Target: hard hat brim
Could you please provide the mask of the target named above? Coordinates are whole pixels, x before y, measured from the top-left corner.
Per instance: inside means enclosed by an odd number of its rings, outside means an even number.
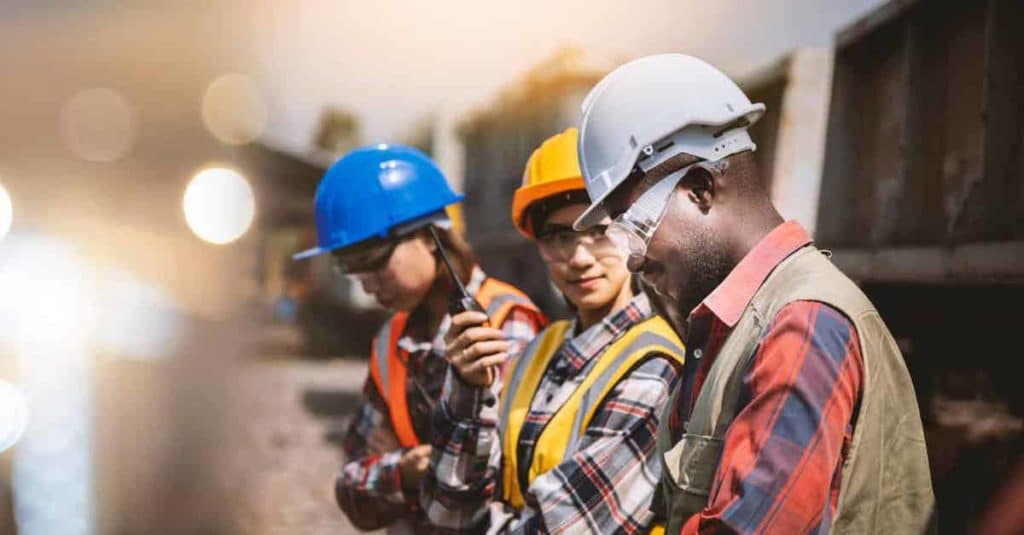
[[[424,216],[414,218],[394,226],[390,231],[400,236],[428,225],[433,225],[445,229],[452,229],[453,223],[443,207],[441,210],[429,213]],[[333,247],[329,246],[319,246],[293,254],[291,258],[295,260],[302,260],[350,247],[373,237],[372,236],[349,243],[339,244]],[[456,194],[453,201],[448,206],[462,202],[464,195]]]
[[[584,230],[597,225],[609,215],[602,203],[619,187],[615,187],[608,190],[597,199],[592,199],[591,205],[587,208],[573,224],[574,230]]]
[[[527,238],[535,238],[535,232],[526,216],[530,207],[540,201],[568,191],[585,191],[585,185],[581,176],[577,176],[529,186],[523,186],[517,189],[513,196],[512,216],[513,222],[517,229]]]

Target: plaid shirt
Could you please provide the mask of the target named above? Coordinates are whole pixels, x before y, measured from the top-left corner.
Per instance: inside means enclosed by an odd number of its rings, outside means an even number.
[[[526,507],[520,512],[501,501],[501,439],[497,430],[497,397],[500,391],[499,381],[487,389],[471,387],[449,373],[442,400],[435,412],[435,430],[431,469],[424,481],[422,499],[429,518],[436,525],[451,531],[505,533],[548,532],[647,533],[654,518],[649,508],[661,470],[655,454],[657,418],[679,375],[674,360],[662,354],[644,361],[620,381],[597,410],[575,452],[551,472],[539,475],[524,492]],[[517,451],[518,459],[531,459],[537,439],[550,419],[582,382],[588,370],[606,348],[629,329],[652,314],[646,295],[640,294],[622,310],[564,342],[551,366],[545,371],[521,431]]]
[[[723,454],[711,490],[708,506],[685,523],[682,534],[741,533],[827,533],[836,509],[842,466],[851,442],[854,415],[863,384],[863,364],[858,336],[853,324],[837,310],[820,302],[798,301],[782,307],[763,334],[742,383],[739,412],[725,434]],[[687,357],[678,410],[670,415],[668,425],[674,440],[678,440],[718,351],[760,286],[775,267],[793,252],[811,242],[809,235],[796,222],[787,222],[774,229],[743,259],[729,275],[690,315]]]
[[[348,460],[336,482],[335,490],[338,503],[355,525],[363,529],[376,529],[390,525],[400,518],[408,518],[420,534],[434,531],[423,520],[418,505],[418,493],[403,491],[398,461],[407,450],[396,445],[391,451],[373,451],[367,441],[373,432],[393,434],[388,407],[371,378],[367,377],[363,387],[364,399],[349,427],[343,443],[343,449]],[[445,355],[444,337],[451,323],[450,317],[445,316],[434,338],[430,341],[416,340],[406,335],[399,339],[398,345],[408,353],[409,383],[407,387],[409,409],[417,435],[424,438],[431,437],[431,411],[440,395],[448,365]],[[542,314],[516,306],[501,326],[506,335],[519,349],[533,339],[546,322]],[[473,273],[468,290],[476,294],[486,277],[478,267]]]

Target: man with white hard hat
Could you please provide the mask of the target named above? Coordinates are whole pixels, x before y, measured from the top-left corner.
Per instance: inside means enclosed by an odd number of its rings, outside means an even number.
[[[592,205],[576,222],[577,229],[589,227],[607,216],[614,220],[606,232],[628,256],[629,266],[688,317],[684,378],[661,419],[658,444],[662,464],[661,489],[669,533],[918,533],[926,529],[934,501],[921,421],[911,380],[897,345],[876,310],[854,283],[834,267],[797,222],[783,220],[770,201],[751,152],[756,148],[746,129],[764,113],[763,104],[753,104],[727,76],[699,59],[675,53],[645,57],[621,66],[603,79],[585,99],[578,146],[580,162]]]

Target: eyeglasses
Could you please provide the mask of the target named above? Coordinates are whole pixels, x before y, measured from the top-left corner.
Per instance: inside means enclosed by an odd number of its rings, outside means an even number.
[[[363,275],[379,271],[388,264],[394,251],[402,240],[390,240],[384,243],[357,252],[339,253],[333,254],[335,271],[342,275]]]
[[[569,227],[559,227],[538,235],[536,241],[541,258],[547,262],[568,262],[573,256],[578,246],[583,245],[590,254],[597,258],[612,256],[618,256],[620,252],[614,243],[610,241],[606,235],[607,225],[597,225],[586,230],[576,231]]]
[[[627,268],[632,272],[638,272],[644,264],[649,244],[665,216],[669,201],[678,183],[694,168],[701,168],[719,176],[723,169],[717,162],[700,161],[686,166],[664,177],[642,194],[625,212],[614,218],[607,230],[607,236],[625,256],[627,260]]]

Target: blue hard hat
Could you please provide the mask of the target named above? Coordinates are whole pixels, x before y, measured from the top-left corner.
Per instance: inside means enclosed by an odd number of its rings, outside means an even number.
[[[351,246],[375,237],[385,238],[396,228],[441,212],[446,207],[464,199],[452,191],[441,171],[428,156],[415,148],[394,144],[380,144],[355,149],[334,163],[326,172],[318,187],[314,202],[318,247],[293,255],[295,259],[307,258]]]

